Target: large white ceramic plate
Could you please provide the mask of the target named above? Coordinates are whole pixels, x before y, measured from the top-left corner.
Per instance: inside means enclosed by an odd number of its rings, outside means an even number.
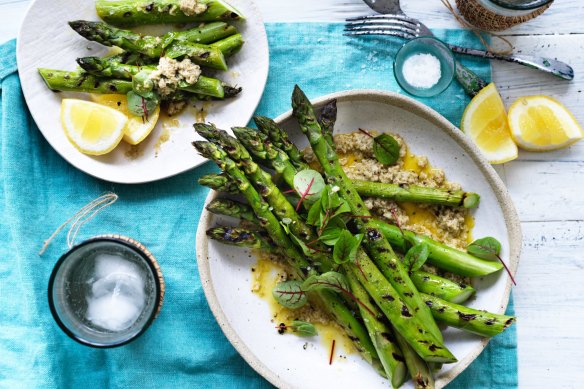
[[[87,41],[68,26],[67,22],[73,20],[99,20],[94,7],[94,0],[34,0],[24,19],[17,41],[17,61],[24,95],[35,122],[46,139],[61,156],[77,168],[93,176],[109,181],[121,183],[142,183],[158,180],[186,171],[203,163],[204,159],[195,152],[190,143],[196,138],[192,125],[196,120],[195,109],[189,109],[177,117],[179,122],[164,125],[160,120],[152,134],[133,151],[124,141],[110,154],[97,157],[85,155],[74,148],[66,138],[60,122],[60,100],[65,97],[88,98],[88,94],[74,93],[54,93],[47,88],[37,71],[38,67],[69,70],[76,69],[76,57],[97,56],[107,54],[110,49],[97,43]],[[267,80],[269,61],[267,38],[261,15],[253,0],[228,0],[246,17],[245,21],[236,23],[246,42],[241,51],[227,61],[230,69],[225,72],[219,72],[217,76],[229,84],[241,86],[243,90],[238,97],[220,102],[206,103],[204,108],[207,113],[205,120],[215,123],[221,127],[228,128],[234,123],[245,124],[249,121],[259,102]],[[141,32],[162,32],[161,27],[140,27]],[[197,109],[203,108],[203,104],[198,102]]]
[[[288,388],[386,388],[390,385],[356,354],[350,355],[346,360],[337,358],[332,365],[328,364],[329,349],[314,341],[315,347],[302,348],[307,340],[299,337],[277,335],[267,303],[251,292],[251,269],[256,259],[243,250],[208,240],[204,231],[218,224],[234,224],[234,220],[218,217],[205,211],[201,218],[197,234],[197,255],[199,270],[205,293],[215,317],[229,340],[250,365],[276,386]],[[465,190],[480,193],[482,202],[474,214],[476,224],[473,231],[474,237],[495,236],[502,244],[502,257],[508,261],[514,273],[517,267],[521,245],[521,232],[516,212],[503,183],[475,146],[456,127],[430,108],[405,96],[379,91],[358,90],[338,93],[318,99],[314,102],[318,108],[332,98],[338,98],[338,116],[335,133],[354,132],[358,127],[401,134],[414,154],[428,156],[433,166],[443,168],[449,180],[460,183]],[[437,388],[442,387],[463,371],[481,352],[488,341],[456,329],[449,328],[444,332],[446,344],[460,362],[444,366],[437,375]],[[468,305],[480,309],[503,313],[507,305],[512,282],[505,272],[476,280],[477,298]],[[289,112],[276,119],[289,133],[297,145],[304,148],[308,144]],[[212,191],[207,201],[217,196]],[[413,387],[410,381],[405,387]]]

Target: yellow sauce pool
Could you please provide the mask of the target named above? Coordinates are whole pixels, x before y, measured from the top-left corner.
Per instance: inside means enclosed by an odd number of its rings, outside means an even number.
[[[284,307],[278,304],[272,295],[272,291],[278,281],[280,274],[286,273],[286,269],[284,265],[275,262],[267,255],[260,251],[254,251],[258,261],[252,266],[252,291],[265,301],[269,306],[272,313],[271,319],[274,324],[274,331],[277,331],[277,326],[281,323],[288,325],[294,320],[301,319],[296,311]],[[334,322],[330,322],[326,324],[320,323],[313,323],[317,329],[320,343],[325,350],[329,353],[334,338],[335,344],[334,361],[345,360],[341,357],[356,352],[351,340],[345,334],[343,330]],[[286,336],[296,336],[291,332],[286,332]]]

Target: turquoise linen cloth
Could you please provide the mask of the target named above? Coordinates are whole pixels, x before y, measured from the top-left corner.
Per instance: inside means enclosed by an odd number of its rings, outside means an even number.
[[[64,161],[45,141],[29,113],[22,95],[15,60],[15,41],[0,46],[0,183],[0,387],[51,388],[79,387],[148,388],[170,387],[257,388],[272,387],[248,366],[227,341],[208,308],[198,275],[195,256],[195,233],[207,191],[196,184],[198,178],[217,169],[208,163],[192,171],[152,184],[130,186],[108,183],[86,175]],[[94,349],[79,345],[62,333],[51,317],[47,302],[47,283],[53,265],[66,248],[64,235],[57,238],[41,258],[38,253],[43,241],[66,219],[84,205],[106,191],[115,191],[121,199],[82,228],[78,241],[100,234],[117,233],[133,237],[146,245],[159,261],[167,283],[165,302],[160,316],[143,336],[132,343],[117,349]],[[391,54],[400,46],[380,37],[366,40],[343,38],[341,24],[267,24],[271,55],[269,80],[258,113],[275,116],[289,109],[292,87],[296,82],[312,97],[350,88],[373,88],[400,92],[393,78]],[[448,388],[512,388],[517,386],[516,329],[512,327],[503,334],[495,338],[475,362],[451,384]],[[454,83],[444,95],[423,101],[457,124],[468,99],[459,86]],[[479,46],[472,34],[461,31],[437,31],[438,35],[453,43]],[[466,65],[489,80],[490,70],[488,62],[465,60]]]

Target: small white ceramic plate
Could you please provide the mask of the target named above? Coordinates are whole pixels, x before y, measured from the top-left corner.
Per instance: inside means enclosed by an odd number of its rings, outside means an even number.
[[[97,157],[85,155],[73,147],[66,137],[60,123],[60,106],[62,97],[89,99],[88,93],[56,93],[49,91],[36,68],[75,70],[77,57],[105,55],[111,49],[97,43],[88,41],[70,28],[66,22],[74,20],[99,20],[94,7],[94,0],[34,0],[24,18],[17,42],[17,61],[24,95],[35,122],[46,139],[61,156],[77,168],[93,176],[109,181],[121,183],[142,183],[162,179],[186,171],[203,163],[204,159],[196,153],[191,144],[197,137],[192,127],[193,122],[204,120],[212,122],[223,128],[245,124],[249,121],[261,98],[268,75],[269,57],[267,38],[261,15],[253,0],[230,0],[228,1],[246,17],[246,21],[235,23],[246,42],[240,52],[228,59],[229,70],[216,76],[231,85],[241,86],[244,90],[235,98],[219,102],[201,103],[177,116],[178,121],[160,121],[147,139],[134,149],[123,141],[112,153]],[[140,27],[140,32],[162,33],[161,27]],[[204,118],[194,113],[202,108],[208,113]]]
[[[307,340],[315,346],[304,348],[307,338],[277,335],[267,302],[251,292],[252,277],[250,269],[256,261],[247,251],[206,239],[205,230],[217,225],[235,225],[236,221],[216,216],[204,211],[197,232],[197,255],[199,270],[205,293],[215,317],[229,340],[250,365],[276,386],[288,388],[386,388],[390,385],[355,353],[344,359],[336,358],[332,365],[328,364],[329,347],[322,346],[318,339]],[[338,99],[338,117],[334,133],[353,132],[360,128],[397,133],[404,138],[414,154],[427,156],[433,166],[444,169],[448,180],[460,183],[464,189],[481,194],[481,204],[474,213],[475,225],[473,232],[474,237],[494,236],[502,243],[502,257],[507,260],[513,273],[517,267],[521,245],[521,232],[517,214],[502,181],[476,148],[463,133],[435,111],[412,99],[393,93],[368,90],[357,90],[325,96],[313,102],[317,108],[334,97]],[[443,387],[466,368],[481,352],[489,341],[450,327],[444,334],[446,345],[460,362],[444,366],[436,376],[438,389]],[[469,305],[475,308],[503,314],[508,302],[512,282],[504,271],[476,281],[477,296]],[[302,148],[309,145],[289,111],[276,119],[288,132],[294,142]],[[207,202],[216,197],[216,192],[210,192]],[[411,381],[403,387],[413,387]]]

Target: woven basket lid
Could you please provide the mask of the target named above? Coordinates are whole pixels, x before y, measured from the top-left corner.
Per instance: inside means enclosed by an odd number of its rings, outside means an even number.
[[[540,15],[551,6],[553,2],[536,9],[530,13],[519,16],[504,16],[497,14],[481,5],[477,0],[455,0],[459,11],[469,23],[478,28],[487,31],[497,31],[504,30],[519,24],[530,20]]]

